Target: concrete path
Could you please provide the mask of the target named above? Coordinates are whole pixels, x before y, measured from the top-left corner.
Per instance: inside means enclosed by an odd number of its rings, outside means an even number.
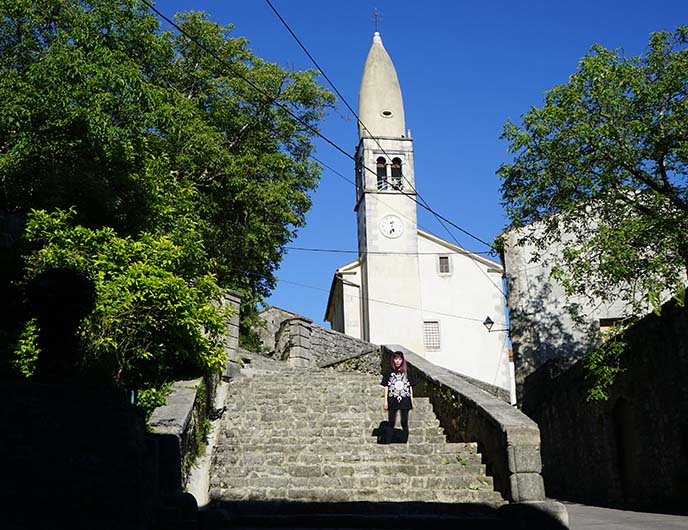
[[[566,506],[569,516],[569,530],[684,530],[688,529],[688,516],[671,515],[628,511],[577,504],[564,501],[560,501]]]

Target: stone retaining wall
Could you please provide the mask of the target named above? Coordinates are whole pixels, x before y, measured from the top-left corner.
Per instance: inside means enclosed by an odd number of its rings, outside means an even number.
[[[545,502],[545,496],[540,455],[540,434],[537,424],[511,405],[472,385],[452,372],[433,364],[400,345],[382,346],[383,366],[387,366],[392,352],[398,350],[404,352],[410,372],[417,384],[414,393],[420,397],[429,397],[435,412],[450,442],[476,442],[487,466],[487,472],[494,478],[495,489],[511,502]]]
[[[227,290],[220,302],[224,306],[229,308],[232,313],[227,325],[224,340],[224,351],[227,356],[227,361],[223,375],[225,377],[230,377],[239,370],[239,356],[238,352],[239,346],[239,335],[240,315],[241,295],[235,291]]]
[[[204,379],[200,378],[188,381],[178,381],[173,383],[171,393],[167,396],[165,405],[154,410],[148,423],[150,432],[160,436],[162,443],[161,461],[165,462],[164,466],[174,483],[174,487],[181,488],[186,486],[189,476],[190,468],[203,448],[206,433],[205,424],[212,409],[219,377],[215,376]]]
[[[588,504],[604,504],[632,509],[688,513],[688,385],[688,310],[672,302],[664,306],[660,317],[653,314],[644,318],[626,333],[627,350],[624,354],[622,366],[625,370],[608,391],[608,401],[587,402],[586,370],[580,362],[572,366],[550,362],[526,378],[524,411],[538,423],[542,434],[543,474],[548,491],[556,497]]]
[[[0,481],[0,510],[3,514],[2,527],[9,530],[31,528],[94,528],[105,529],[182,528],[196,520],[196,504],[192,497],[182,493],[181,483],[174,481],[175,472],[161,456],[165,453],[167,441],[162,437],[146,432],[143,418],[130,403],[128,395],[121,390],[99,386],[26,383],[0,383],[0,422],[3,426],[3,433],[0,437],[0,465],[7,480]]]

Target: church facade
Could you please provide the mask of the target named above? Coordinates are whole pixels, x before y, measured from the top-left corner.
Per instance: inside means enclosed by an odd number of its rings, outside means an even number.
[[[334,330],[377,344],[400,344],[440,366],[498,387],[512,390],[513,373],[505,328],[506,317],[502,283],[503,269],[501,264],[469,251],[418,228],[413,140],[405,128],[403,99],[395,68],[376,31],[364,68],[359,94],[359,142],[355,156],[357,230],[358,234],[358,259],[337,269],[333,277],[325,317]],[[496,323],[491,332],[482,324],[487,316]]]

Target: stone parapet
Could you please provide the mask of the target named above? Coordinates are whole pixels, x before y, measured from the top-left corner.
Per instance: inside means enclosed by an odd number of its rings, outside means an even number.
[[[544,486],[541,474],[542,466],[540,456],[540,434],[537,424],[515,408],[485,391],[470,384],[464,379],[441,367],[435,365],[414,353],[398,345],[382,346],[383,366],[387,363],[391,352],[401,350],[405,354],[410,373],[417,380],[416,395],[429,397],[450,442],[477,442],[490,475],[494,478],[495,489],[511,502],[539,502],[545,500]]]
[[[200,449],[199,445],[203,443],[203,422],[207,419],[209,408],[209,398],[214,392],[208,392],[208,385],[202,378],[193,380],[173,382],[171,394],[167,396],[165,405],[159,407],[154,410],[148,423],[150,432],[160,436],[164,441],[165,454],[161,456],[169,462],[165,467],[172,470],[174,475],[170,489],[182,488],[186,483],[190,466]]]
[[[379,374],[379,355],[377,346],[343,334],[314,325],[312,320],[301,316],[296,316],[282,320],[275,335],[274,345],[274,355],[279,359],[288,362],[291,366],[298,367],[330,366],[343,370],[360,371]]]
[[[226,324],[226,333],[224,337],[224,351],[227,356],[227,362],[222,376],[226,378],[230,377],[236,373],[239,369],[239,333],[240,317],[241,295],[235,291],[227,290],[220,301],[221,306],[230,309],[231,313],[229,320]]]

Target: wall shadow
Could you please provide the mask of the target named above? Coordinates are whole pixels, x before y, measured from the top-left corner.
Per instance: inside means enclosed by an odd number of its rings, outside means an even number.
[[[542,443],[543,476],[548,494],[553,497],[586,504],[661,513],[688,514],[688,401],[688,341],[688,309],[678,306],[672,301],[663,307],[661,315],[649,314],[625,332],[624,340],[627,346],[621,359],[622,372],[617,374],[614,384],[607,389],[607,401],[587,401],[588,373],[580,361],[570,366],[551,359],[527,378],[524,411],[539,424]]]
[[[447,530],[465,529],[488,530],[561,530],[568,528],[548,513],[528,505],[506,505],[500,508],[478,503],[398,502],[352,502],[345,500],[345,492],[331,491],[333,500],[329,502],[289,501],[215,501],[199,512],[199,530],[218,530],[228,528],[249,528],[259,526],[273,528],[368,528],[372,529]]]

